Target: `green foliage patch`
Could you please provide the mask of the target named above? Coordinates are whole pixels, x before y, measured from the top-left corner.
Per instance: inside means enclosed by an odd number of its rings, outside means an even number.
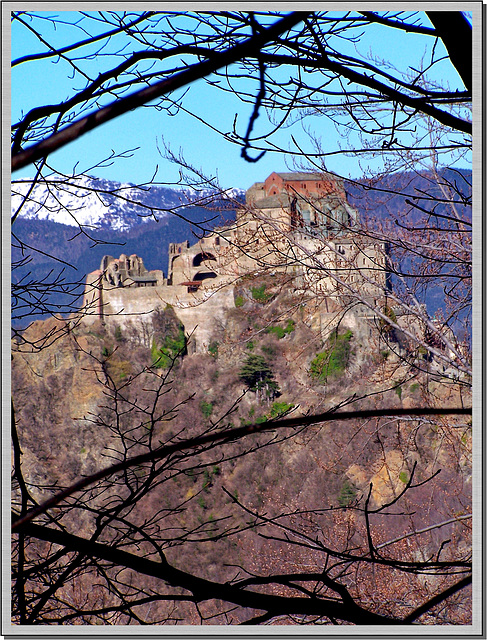
[[[219,344],[217,341],[213,341],[209,344],[208,349],[209,354],[216,358],[218,357],[218,352]]]
[[[286,334],[284,330],[280,325],[275,325],[277,326],[272,326],[267,328],[266,332],[270,334],[274,334],[276,335],[278,339],[282,339]]]
[[[338,498],[338,502],[339,506],[343,507],[347,507],[355,501],[357,496],[357,490],[355,486],[347,479],[343,482]]]
[[[284,415],[292,409],[295,405],[291,403],[279,402],[277,401],[272,404],[270,411],[269,418],[274,419]]]
[[[295,405],[291,403],[288,403],[276,401],[271,405],[270,411],[266,414],[260,416],[254,417],[256,408],[252,406],[249,411],[249,420],[242,419],[241,422],[242,426],[250,424],[260,424],[269,420],[275,419],[283,416],[292,409]]]
[[[186,337],[184,331],[183,326],[179,325],[176,336],[170,335],[166,335],[161,344],[158,344],[157,340],[154,338],[151,349],[152,362],[154,367],[166,369],[170,367],[178,356],[183,356],[186,352]]]
[[[235,298],[234,303],[236,308],[239,308],[243,306],[244,304],[244,299],[242,295],[237,295]]]
[[[284,330],[286,334],[288,334],[292,333],[295,329],[295,321],[291,319],[289,319],[286,326]]]
[[[285,327],[278,325],[272,326],[267,328],[267,333],[272,333],[276,335],[280,339],[284,338],[286,334],[287,335],[294,331],[295,327],[295,322],[291,319],[289,319]]]
[[[333,331],[328,340],[328,347],[322,352],[318,353],[316,357],[312,360],[310,367],[310,373],[311,377],[325,383],[330,378],[337,378],[341,376],[345,370],[348,364],[351,351],[350,342],[353,336],[352,331],[348,330],[341,334]]]
[[[274,397],[279,395],[280,391],[277,383],[274,379],[274,375],[270,367],[264,357],[256,354],[251,354],[246,359],[239,373],[239,378],[247,384],[250,390],[255,391],[264,391],[267,397]]]
[[[211,402],[207,402],[203,400],[202,400],[200,404],[200,407],[204,417],[207,419],[210,417],[213,411],[213,405]]]
[[[262,304],[267,303],[272,297],[272,295],[265,292],[266,288],[266,284],[262,284],[261,286],[257,287],[251,287],[251,291],[253,299]]]

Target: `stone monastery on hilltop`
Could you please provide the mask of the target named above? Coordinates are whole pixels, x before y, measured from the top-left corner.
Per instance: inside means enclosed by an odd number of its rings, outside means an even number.
[[[291,275],[289,287],[321,295],[326,303],[326,312],[345,307],[343,297],[360,292],[361,297],[374,305],[383,301],[387,288],[386,251],[385,243],[373,242],[357,232],[358,213],[347,201],[342,180],[326,173],[273,173],[263,182],[256,183],[247,191],[245,204],[237,209],[235,223],[217,228],[194,244],[187,242],[170,245],[167,278],[161,270],[147,271],[141,258],[135,255],[104,256],[99,269],[88,275],[83,308],[86,321],[105,320],[124,326],[136,317],[138,323],[158,307],[172,306],[188,332],[194,331],[193,338],[196,351],[204,348],[215,320],[228,308],[234,308],[233,286],[242,276],[267,272]],[[365,305],[360,305],[362,315],[372,315]]]

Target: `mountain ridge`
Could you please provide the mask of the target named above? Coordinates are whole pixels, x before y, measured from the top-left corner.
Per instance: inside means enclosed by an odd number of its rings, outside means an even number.
[[[222,192],[209,189],[190,189],[180,190],[156,185],[140,186],[116,182],[88,176],[66,179],[54,176],[48,183],[36,183],[31,192],[32,180],[28,178],[13,182],[11,212],[13,216],[22,204],[18,217],[23,219],[51,221],[69,226],[78,226],[115,231],[128,231],[150,221],[162,220],[173,212],[213,201],[215,207],[225,207],[231,199],[241,199],[245,192],[237,189],[228,189]],[[27,194],[29,200],[21,204]]]

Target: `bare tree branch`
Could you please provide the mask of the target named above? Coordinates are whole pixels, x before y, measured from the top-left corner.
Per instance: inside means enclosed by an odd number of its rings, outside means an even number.
[[[250,55],[255,55],[260,48],[300,22],[309,14],[297,12],[284,17],[273,25],[260,31],[244,42],[236,45],[223,52],[214,54],[209,60],[200,62],[179,73],[168,79],[163,80],[124,98],[120,99],[88,116],[84,117],[37,144],[13,155],[11,167],[13,171],[20,169],[62,147],[104,123],[155,99],[204,77],[221,68]]]

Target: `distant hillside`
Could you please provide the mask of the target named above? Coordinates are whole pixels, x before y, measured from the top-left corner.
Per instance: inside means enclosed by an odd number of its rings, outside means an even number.
[[[350,203],[359,210],[362,216],[366,216],[369,220],[374,217],[382,219],[407,215],[410,222],[414,222],[420,215],[420,207],[432,210],[432,198],[444,199],[447,192],[453,197],[460,214],[471,217],[471,208],[464,203],[472,196],[472,171],[464,169],[460,170],[445,169],[441,172],[442,182],[439,182],[425,174],[419,174],[415,172],[401,172],[383,176],[378,180],[345,181],[345,189]],[[448,213],[446,205],[439,202],[436,206],[436,213]],[[448,188],[453,184],[453,192]]]
[[[175,210],[179,212],[189,206],[205,205],[209,200],[215,200],[215,192],[209,189],[195,190],[174,189],[158,185],[137,186],[85,176],[67,180],[61,176],[51,176],[48,183],[39,182],[33,186],[30,179],[13,181],[12,189],[11,212],[14,217],[19,209],[18,217],[25,220],[45,220],[76,227],[81,226],[91,229],[102,229],[116,231],[128,231],[154,220],[162,220]],[[228,209],[230,199],[243,197],[242,190],[230,189],[221,194],[213,206]]]
[[[371,229],[376,224],[388,222],[390,226],[397,225],[398,230],[401,225],[414,226],[419,219],[424,220],[425,212],[434,212],[438,217],[434,218],[432,224],[438,227],[451,228],[451,219],[440,217],[444,215],[449,217],[454,214],[449,203],[440,202],[444,200],[453,199],[456,215],[465,220],[472,221],[472,210],[470,204],[472,192],[472,170],[464,170],[444,169],[441,173],[442,180],[438,181],[426,175],[413,172],[402,172],[384,176],[378,181],[347,182],[345,186],[349,201],[360,213],[361,218]],[[434,281],[430,281],[423,289],[419,301],[427,306],[429,313],[433,315],[440,309],[445,311],[445,291]],[[417,267],[411,267],[411,254],[406,258],[401,258],[400,262],[403,270],[417,272]],[[468,303],[464,311],[465,317],[470,313]],[[394,290],[396,279],[392,275],[391,283]],[[399,262],[391,249],[392,258]]]

